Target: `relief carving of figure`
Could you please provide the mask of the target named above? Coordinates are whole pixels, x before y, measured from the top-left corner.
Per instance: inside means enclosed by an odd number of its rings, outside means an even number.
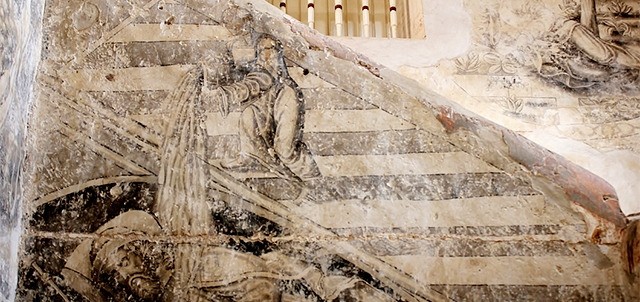
[[[282,47],[279,41],[265,35],[257,39],[255,46],[256,60],[250,64],[250,70],[240,81],[208,91],[203,67],[196,67],[185,75],[178,86],[167,98],[169,117],[164,132],[166,136],[161,148],[160,172],[158,178],[159,188],[154,209],[165,232],[170,235],[204,236],[212,232],[213,222],[210,204],[206,195],[207,182],[206,169],[207,164],[204,144],[203,113],[207,108],[218,107],[224,115],[228,114],[231,105],[241,105],[242,111],[239,128],[241,155],[231,166],[243,166],[251,158],[281,177],[299,183],[299,179],[306,179],[319,176],[319,171],[306,146],[301,140],[303,108],[301,91],[288,74],[284,60]],[[188,244],[178,244],[175,254],[175,277],[178,289],[185,291],[196,272],[202,252],[201,247]]]
[[[363,282],[359,278],[323,274],[319,269],[287,256],[277,251],[258,256],[218,246],[200,246],[201,254],[192,256],[201,258],[191,277],[188,289],[178,293],[175,288],[174,260],[171,255],[174,244],[162,242],[163,231],[157,220],[150,214],[143,211],[131,210],[120,215],[107,222],[97,230],[95,239],[88,239],[78,246],[69,257],[62,273],[66,284],[91,302],[117,301],[298,301],[307,299],[297,293],[281,289],[280,282],[290,280],[303,280],[313,291],[316,296],[323,300],[332,300],[340,296],[353,298],[359,301],[393,301],[389,296]]]
[[[609,12],[597,16],[596,11],[597,2],[593,0],[583,0],[578,4],[571,0],[564,0],[562,5],[565,16],[556,22],[546,39],[549,44],[547,48],[539,53],[539,60],[536,65],[540,75],[560,83],[569,88],[586,88],[602,83],[614,83],[631,88],[636,87],[640,71],[640,49],[637,45],[639,41],[635,31],[630,27],[639,12],[632,13],[631,6],[623,13],[615,10],[610,3],[608,7]],[[626,5],[622,2],[616,3],[620,5]]]
[[[262,35],[256,39],[255,48],[256,59],[249,64],[247,74],[239,81],[210,90],[205,87],[203,91],[203,99],[209,108],[217,106],[224,117],[228,114],[231,106],[240,106],[242,111],[239,123],[240,141],[240,156],[232,162],[224,163],[223,167],[231,168],[247,166],[253,159],[283,178],[304,180],[321,176],[318,168],[302,138],[304,112],[303,94],[295,81],[290,77],[284,59],[283,47],[280,42],[268,35]]]
[[[175,239],[180,238],[206,238],[215,234],[215,222],[212,212],[212,199],[207,192],[212,184],[221,181],[206,173],[208,165],[204,140],[206,136],[203,125],[204,112],[215,105],[226,116],[232,106],[241,107],[241,117],[239,125],[241,155],[234,161],[221,166],[225,169],[233,169],[254,161],[274,172],[279,176],[297,183],[321,175],[302,138],[303,103],[301,91],[288,74],[280,42],[269,36],[261,36],[255,43],[256,60],[252,62],[240,80],[209,90],[206,84],[206,75],[202,66],[195,67],[182,78],[179,84],[167,98],[168,118],[164,128],[165,137],[160,149],[160,168],[153,215],[143,211],[128,211],[111,220],[96,231],[99,237],[79,246],[67,261],[65,278],[72,288],[94,301],[282,301],[290,294],[278,287],[281,281],[288,280],[300,280],[321,300],[332,300],[341,295],[348,295],[369,301],[390,301],[388,296],[355,276],[326,275],[313,265],[277,250],[264,254],[255,254],[221,246]],[[227,188],[225,192],[242,197],[243,192]],[[94,288],[98,283],[99,291],[81,289]],[[225,190],[219,184],[213,188]]]

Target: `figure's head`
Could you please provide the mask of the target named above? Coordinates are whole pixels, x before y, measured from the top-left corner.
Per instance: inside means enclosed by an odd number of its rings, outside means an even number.
[[[106,255],[106,259],[100,259],[102,280],[107,278],[113,290],[124,290],[133,295],[140,300],[145,301],[156,301],[161,295],[160,281],[153,268],[155,265],[148,263],[149,259],[145,259],[138,248],[132,244],[128,243],[119,247]]]
[[[261,34],[255,41],[255,45],[256,59],[258,64],[265,65],[278,65],[283,55],[283,47],[281,43],[276,39],[272,36],[267,34]]]
[[[128,211],[111,220],[99,228],[96,233],[99,237],[93,240],[89,254],[92,279],[101,286],[103,290],[112,296],[122,298],[128,301],[157,301],[161,295],[160,277],[157,269],[161,264],[162,255],[155,255],[160,249],[151,249],[153,244],[148,238],[155,235],[161,234],[162,230],[156,220],[150,214],[140,211]]]

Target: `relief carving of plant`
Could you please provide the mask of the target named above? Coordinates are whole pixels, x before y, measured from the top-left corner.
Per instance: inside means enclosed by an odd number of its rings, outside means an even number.
[[[608,107],[614,105],[618,102],[617,99],[611,98],[584,98],[580,99],[580,105],[583,106],[604,106]]]
[[[469,53],[468,55],[456,58],[454,62],[459,73],[470,73],[477,72],[480,66],[480,58],[478,54],[473,53]]]
[[[588,98],[580,99],[580,106],[585,106],[589,114],[598,113],[601,120],[601,122],[607,122],[629,120],[640,117],[640,99],[635,97],[623,97],[621,98],[607,97],[601,98]],[[597,107],[597,111],[593,109]]]
[[[620,0],[615,0],[617,1],[610,2],[608,6],[607,7],[610,12],[615,16],[628,16],[632,15],[633,8],[622,1]]]
[[[521,113],[524,108],[525,103],[523,99],[518,97],[512,96],[507,96],[502,100],[501,104],[504,109],[509,113],[517,114]]]
[[[495,49],[500,43],[502,39],[502,34],[500,31],[500,24],[501,20],[498,12],[494,11],[486,10],[483,16],[484,18],[484,23],[481,29],[483,33],[482,36],[484,44],[491,49]]]
[[[484,54],[484,61],[490,66],[488,70],[489,74],[515,74],[518,67],[514,57],[510,55],[502,56],[494,52],[490,53]]]
[[[605,26],[608,34],[610,35],[614,35],[616,34],[624,36],[629,36],[630,34],[630,28],[628,24],[620,22],[619,23],[614,21],[610,19],[605,19],[603,20],[602,20],[601,24]]]
[[[522,6],[514,10],[514,13],[522,17],[530,18],[532,20],[536,20],[540,18],[541,16],[540,8],[538,4],[535,4],[531,2],[525,2]]]

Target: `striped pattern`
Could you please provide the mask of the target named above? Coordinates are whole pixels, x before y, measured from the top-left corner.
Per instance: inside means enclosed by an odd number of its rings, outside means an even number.
[[[426,153],[391,155],[342,155],[334,156],[316,157],[316,161],[321,170],[322,175],[329,177],[352,176],[381,175],[420,175],[428,173],[435,174],[453,174],[462,171],[472,173],[495,172],[500,172],[495,168],[490,166],[483,161],[464,152],[450,153]]]
[[[443,143],[440,139],[425,131],[411,129],[411,130],[364,131],[358,132],[327,132],[305,133],[304,140],[315,155],[319,156],[342,155],[355,155],[368,154],[375,155],[396,154],[419,153],[442,153],[459,151],[456,147],[448,143]]]
[[[499,196],[512,196],[513,203],[518,201],[517,196],[539,194],[526,183],[516,180],[503,173],[463,173],[461,174],[384,175],[356,176],[347,176],[326,178],[310,181],[310,186],[316,202],[324,202],[340,200],[437,200],[457,199],[464,199],[476,197]],[[271,179],[257,178],[247,180],[248,185],[275,199],[280,200],[294,199],[298,193],[296,189],[290,186],[288,181],[280,179]],[[492,210],[500,210],[498,207]]]
[[[437,200],[347,200],[329,201],[319,205],[305,204],[302,211],[308,217],[326,227],[333,228],[339,228],[346,224],[352,227],[399,228],[453,227],[458,226],[478,226],[541,225],[546,223],[561,224],[580,224],[580,220],[546,204],[544,196],[540,195],[531,195],[514,198],[509,196],[492,196]],[[502,210],[498,219],[495,212],[496,207]],[[542,215],[530,215],[538,211]],[[395,221],[394,217],[403,217]]]
[[[362,132],[415,129],[415,126],[403,120],[386,113],[379,109],[372,109],[370,110],[306,110],[305,117],[304,130],[307,132]],[[234,112],[225,117],[219,112],[207,113],[207,115],[205,123],[208,135],[212,136],[219,135],[224,135],[237,134],[240,112]]]
[[[625,287],[616,285],[600,285],[596,286],[578,285],[521,285],[432,285],[431,288],[444,294],[453,301],[536,301],[555,302],[578,301],[628,301],[631,299],[624,295]]]
[[[595,297],[605,297],[618,301],[622,295],[616,265],[599,270],[591,255],[599,247],[581,242],[587,227],[580,218],[541,195],[525,180],[512,177],[481,160],[460,150],[446,141],[374,106],[370,100],[354,96],[300,68],[292,67],[289,72],[303,90],[305,101],[304,139],[325,177],[308,182],[314,201],[305,201],[296,211],[348,240],[361,249],[374,255],[456,300],[514,300],[520,294],[533,300],[544,300],[576,297],[584,287]],[[146,18],[140,18],[100,46],[73,70],[61,74],[66,83],[90,93],[94,98],[147,127],[161,129],[163,113],[161,101],[177,84],[182,75],[194,65],[204,61],[217,66],[230,35],[224,28],[202,16],[187,13],[183,19],[167,20],[171,17],[155,8]],[[207,148],[209,160],[232,158],[239,153],[238,120],[241,108],[231,108],[231,113],[225,119],[213,108],[206,113]],[[265,173],[235,174],[250,187],[274,199],[283,201],[295,199],[300,192],[287,181]],[[376,97],[373,90],[367,97]],[[180,5],[170,4],[175,10]]]
[[[78,68],[87,68],[105,70],[105,73],[110,73],[109,69],[163,66],[185,64],[191,64],[194,62],[207,62],[219,57],[225,48],[219,41],[199,40],[189,40],[187,41],[137,41],[122,43],[115,43],[111,42],[100,45],[96,50],[89,54],[86,60],[78,64]]]
[[[396,131],[390,130],[388,131],[348,132],[305,132],[303,138],[313,155],[320,156],[369,155],[387,155],[417,153],[442,153],[459,151],[456,147],[448,143],[442,143],[440,139],[427,132],[419,130],[402,130]],[[207,136],[206,143],[209,151],[208,155],[210,159],[234,158],[239,152],[239,136],[235,134]],[[152,122],[161,122],[156,120],[148,120]]]
[[[474,238],[458,238],[451,240],[436,237],[428,239],[402,238],[396,239],[380,238],[352,241],[353,245],[374,255],[387,257],[419,255],[423,257],[479,257],[483,258],[500,257],[532,257],[536,256],[557,257],[580,257],[585,255],[582,244],[573,244],[562,241],[538,241],[533,243],[520,240],[505,241],[501,240],[489,240]]]
[[[163,1],[156,5],[152,6],[145,12],[146,14],[136,19],[134,24],[168,24],[209,25],[217,25],[218,23],[205,15],[181,3],[181,4],[175,3],[178,1]]]
[[[154,41],[181,41],[185,40],[189,41],[200,40],[226,40],[231,38],[231,33],[224,27],[216,25],[190,25],[184,24],[178,25],[156,24],[132,24],[115,35],[109,42],[116,42],[143,41],[147,42]]]
[[[607,269],[601,269],[587,256],[523,256],[501,257],[434,257],[422,255],[404,255],[400,256],[384,256],[382,259],[408,273],[425,284],[451,284],[472,285],[476,284],[501,285],[505,284],[518,285],[586,285],[596,286],[601,285],[623,285],[622,280],[619,276],[619,268],[612,266]]]
[[[141,68],[105,69],[85,69],[66,71],[61,72],[60,76],[70,85],[78,90],[99,91],[133,91],[156,90],[167,90],[168,87],[176,87],[182,77],[192,67],[188,65],[173,65],[169,66],[158,66]]]
[[[587,231],[585,224],[571,225],[560,224],[558,225],[544,224],[542,225],[509,225],[487,226],[467,226],[435,227],[369,227],[356,227],[332,228],[333,232],[340,236],[349,237],[371,238],[381,234],[394,237],[405,236],[416,237],[437,237],[441,239],[471,237],[488,238],[486,237],[510,238],[514,237],[539,238],[554,240],[557,238],[567,239],[567,233],[572,234],[583,234]]]

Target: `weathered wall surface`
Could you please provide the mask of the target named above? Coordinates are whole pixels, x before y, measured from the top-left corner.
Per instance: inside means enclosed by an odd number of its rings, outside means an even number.
[[[637,3],[626,1],[597,1],[598,23],[598,37],[581,32],[585,29],[576,23],[576,7],[571,2],[543,7],[512,2],[494,6],[481,16],[482,8],[468,4],[469,9],[475,12],[476,43],[470,53],[447,67],[456,82],[484,107],[494,107],[493,111],[516,121],[508,122],[514,129],[531,132],[528,136],[537,142],[544,142],[551,149],[565,154],[573,160],[608,179],[616,188],[623,202],[623,210],[629,214],[640,211],[635,183],[639,182],[637,139],[637,77],[638,57],[636,28],[632,20],[639,15]],[[487,30],[489,36],[481,34],[483,28]],[[480,60],[474,65],[475,57]]]
[[[593,300],[622,301],[635,299],[624,267],[620,231],[628,222],[619,209],[615,190],[601,179],[509,131],[463,109],[391,71],[365,59],[281,15],[278,10],[261,1],[80,1],[48,0],[44,12],[42,59],[38,72],[35,105],[30,132],[29,172],[25,192],[25,226],[17,295],[19,301],[65,300],[80,301],[218,301],[222,300],[287,301],[400,301],[523,300],[542,301]]]
[[[580,1],[555,1],[537,2],[518,0],[514,1],[464,1],[462,10],[458,5],[440,5],[440,1],[425,1],[428,38],[424,42],[402,41],[395,46],[392,41],[363,43],[346,41],[348,45],[383,63],[475,112],[524,135],[534,141],[603,177],[615,187],[619,195],[622,209],[627,214],[640,212],[639,190],[636,184],[640,181],[640,154],[638,150],[638,83],[639,33],[636,20],[640,14],[640,8],[636,1],[595,0],[597,31],[589,30],[580,23]],[[466,45],[459,37],[469,33],[471,37]],[[458,54],[461,50],[465,53],[452,60],[448,54]],[[438,19],[437,15],[452,16],[447,19]],[[386,52],[380,53],[382,42]],[[429,25],[430,19],[439,23]]]
[[[22,200],[22,165],[25,155],[27,120],[32,92],[41,39],[39,33],[41,21],[42,5],[41,1],[20,1],[2,0],[0,4],[0,300],[12,300],[15,292],[18,265],[17,252],[21,230],[20,219]]]

